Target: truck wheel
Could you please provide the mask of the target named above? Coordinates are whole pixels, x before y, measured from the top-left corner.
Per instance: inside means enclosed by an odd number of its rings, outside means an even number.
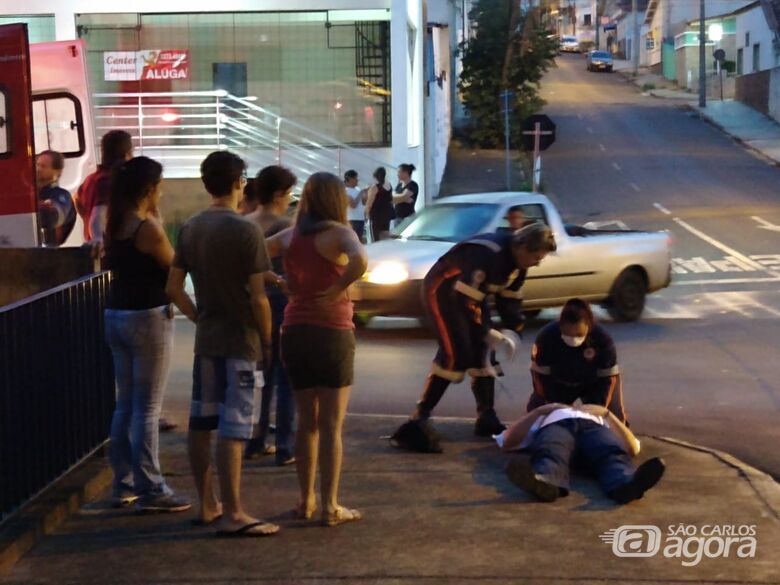
[[[610,316],[616,321],[626,322],[638,320],[643,312],[647,290],[647,285],[644,277],[637,269],[626,269],[615,279],[606,307]]]

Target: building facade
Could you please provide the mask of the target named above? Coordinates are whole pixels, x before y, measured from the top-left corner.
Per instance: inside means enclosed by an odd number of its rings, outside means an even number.
[[[224,0],[217,5],[201,0],[139,0],[129,5],[89,0],[28,0],[24,3],[0,0],[0,23],[27,21],[31,42],[84,39],[87,44],[91,88],[94,94],[119,94],[156,93],[169,94],[221,91],[251,102],[296,125],[349,146],[391,167],[410,162],[418,168],[418,182],[424,186],[425,160],[424,104],[425,86],[424,53],[428,32],[423,0],[262,0]],[[187,116],[183,106],[171,115],[180,120]]]

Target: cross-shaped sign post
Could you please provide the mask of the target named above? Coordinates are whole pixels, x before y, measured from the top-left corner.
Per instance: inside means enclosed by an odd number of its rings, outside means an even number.
[[[541,179],[541,159],[540,152],[547,149],[555,140],[555,125],[550,118],[544,115],[534,115],[526,119],[523,125],[523,144],[527,150],[533,149],[533,172],[532,189],[535,193],[538,190]]]

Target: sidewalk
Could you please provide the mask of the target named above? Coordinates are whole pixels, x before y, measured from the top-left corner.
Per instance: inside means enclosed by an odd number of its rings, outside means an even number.
[[[776,164],[780,164],[780,125],[775,120],[736,100],[718,100],[708,99],[705,109],[698,106],[698,96],[689,92],[678,89],[674,83],[666,80],[663,76],[651,73],[645,68],[640,68],[637,78],[632,77],[633,65],[628,61],[615,60],[615,69],[640,89],[644,88],[643,93],[659,98],[679,100],[698,112],[700,116],[749,148]],[[654,89],[646,89],[651,85]]]
[[[576,479],[571,495],[552,504],[534,503],[507,480],[502,470],[506,459],[491,442],[473,440],[470,421],[440,420],[437,427],[448,437],[443,455],[416,455],[393,450],[380,436],[389,434],[403,418],[354,415],[347,419],[342,487],[343,503],[361,509],[364,520],[328,530],[313,522],[281,520],[282,533],[267,539],[215,539],[210,528],[191,528],[191,514],[144,516],[109,509],[104,502],[89,506],[32,550],[1,583],[20,585],[75,583],[148,584],[152,583],[389,584],[624,583],[776,583],[780,577],[780,520],[780,487],[767,476],[706,452],[657,439],[643,438],[643,457],[664,456],[668,467],[666,478],[643,499],[621,508],[610,503],[590,480]],[[297,497],[295,469],[278,468],[263,460],[246,463],[243,490],[248,509],[269,519],[291,508]],[[666,558],[669,526],[689,531],[736,530],[741,526],[755,526],[756,549],[755,558],[738,558],[736,545],[730,545],[728,558],[710,558],[702,553],[723,557],[723,543],[717,537],[690,541],[686,558]],[[618,558],[599,535],[624,525],[638,525],[647,539],[657,526],[661,532],[661,552],[646,558]],[[185,433],[179,432],[163,436],[162,466],[175,490],[194,496],[186,458]],[[624,531],[623,550],[630,550]]]

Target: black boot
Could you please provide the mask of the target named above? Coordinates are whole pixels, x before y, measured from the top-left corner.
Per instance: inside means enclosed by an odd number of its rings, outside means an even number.
[[[494,390],[495,378],[482,376],[473,378],[472,383],[472,389],[476,402],[478,415],[474,429],[474,435],[482,437],[490,437],[501,432],[507,428],[499,419],[494,409]]]
[[[433,410],[442,398],[450,383],[449,381],[434,374],[430,374],[428,378],[422,395],[416,406],[416,411],[412,414],[412,419],[417,420],[425,420],[429,419]]]
[[[391,443],[398,448],[412,451],[430,453],[441,453],[440,437],[429,421],[432,411],[439,402],[449,385],[449,381],[431,373],[428,378],[424,391],[410,420],[401,425],[391,437]]]

